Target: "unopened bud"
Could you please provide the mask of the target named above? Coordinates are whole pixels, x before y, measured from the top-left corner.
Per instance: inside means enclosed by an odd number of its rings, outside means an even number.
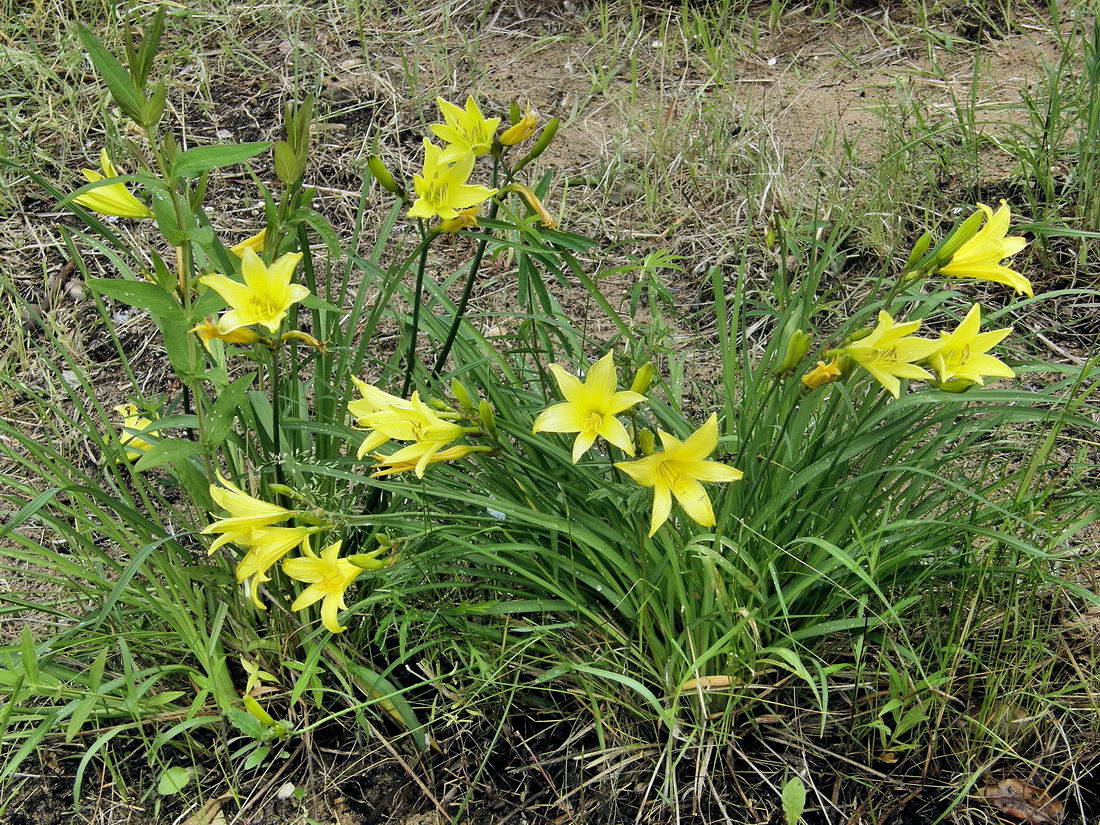
[[[929,269],[935,270],[949,263],[951,259],[960,248],[977,233],[985,217],[984,211],[977,210],[955,228],[952,232],[938,248],[928,256],[929,259],[926,264]]]
[[[454,378],[451,383],[451,392],[463,410],[470,410],[474,407],[471,395],[460,379]]]
[[[643,455],[649,455],[653,453],[655,449],[655,437],[653,432],[647,428],[643,428],[637,432],[636,439],[638,448]]]
[[[931,382],[931,386],[936,389],[946,392],[955,394],[967,392],[977,385],[974,381],[962,378],[958,378],[942,382]]]
[[[530,138],[534,133],[537,127],[537,117],[533,111],[528,110],[520,119],[502,133],[499,138],[499,142],[505,146],[509,146],[517,144]]]
[[[382,188],[394,194],[403,195],[402,190],[384,164],[381,158],[377,155],[371,155],[368,160],[368,167],[372,175]]]
[[[487,400],[482,399],[478,406],[479,418],[483,429],[489,436],[496,437],[497,431],[494,413],[491,406]]]
[[[782,361],[777,365],[776,370],[780,375],[793,370],[806,354],[811,342],[811,336],[802,330],[796,329],[790,334]]]
[[[652,383],[655,373],[655,368],[651,361],[640,367],[636,373],[631,386],[631,391],[636,393],[643,394],[648,390]]]
[[[911,251],[904,266],[903,273],[908,276],[911,273],[916,274],[919,270],[917,266],[924,258],[931,244],[932,238],[932,233],[926,231],[917,241]]]
[[[242,699],[244,706],[249,713],[266,727],[271,728],[276,725],[275,720],[262,708],[254,697],[246,695]]]
[[[846,338],[844,340],[844,345],[850,345],[869,336],[874,329],[871,327],[863,327],[858,329]]]
[[[478,216],[479,206],[475,206],[459,211],[458,215],[452,218],[441,221],[438,227],[439,231],[445,233],[452,234],[468,228],[474,228],[478,226]]]
[[[513,171],[518,171],[541,155],[550,144],[557,132],[560,122],[558,118],[553,118],[544,126],[537,141],[530,151],[519,161]]]

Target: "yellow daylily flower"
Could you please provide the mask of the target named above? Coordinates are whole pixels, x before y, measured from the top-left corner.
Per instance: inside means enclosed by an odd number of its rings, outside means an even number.
[[[266,226],[257,233],[230,247],[230,251],[238,257],[242,257],[245,250],[250,249],[258,255],[262,252],[266,239]]]
[[[147,206],[129,191],[124,183],[119,182],[95,188],[75,198],[74,202],[86,208],[99,213],[118,217],[138,219],[151,219],[154,215]],[[107,153],[106,149],[102,149],[100,155],[100,164],[102,173],[89,169],[83,169],[82,174],[89,183],[120,176],[122,173],[115,167]]]
[[[869,335],[843,348],[843,352],[849,355],[858,364],[869,372],[896,399],[900,393],[900,378],[930,380],[934,376],[915,363],[928,358],[940,347],[940,342],[912,337],[911,333],[916,332],[921,326],[920,320],[898,324],[886,311],[879,311],[877,325]]]
[[[416,476],[421,477],[433,456],[453,441],[474,430],[445,419],[420,399],[418,393],[414,392],[409,402],[403,402],[364,416],[361,420],[371,431],[358,450],[357,457],[361,458],[371,449],[392,440],[413,442],[387,457],[387,461],[399,463],[412,462]]]
[[[114,411],[123,417],[120,433],[120,443],[126,448],[125,456],[128,461],[133,461],[141,457],[144,452],[153,446],[150,442],[129,431],[134,430],[142,431],[152,424],[151,420],[143,416],[139,415],[137,406],[132,403],[125,403],[114,407]]]
[[[246,493],[223,477],[218,473],[217,478],[220,485],[210,485],[210,494],[216,504],[228,512],[229,517],[219,519],[202,530],[202,534],[221,533],[208,550],[211,555],[227,542],[233,542],[243,546],[251,545],[253,531],[258,528],[269,527],[292,517],[294,512],[283,507],[265,502]]]
[[[249,579],[250,596],[257,609],[266,610],[259,597],[259,587],[271,578],[266,573],[294,547],[300,545],[307,546],[310,534],[316,531],[316,528],[304,527],[264,527],[252,529],[249,538],[248,551],[238,564],[236,570],[236,578],[239,584]]]
[[[213,274],[202,277],[200,282],[212,288],[224,298],[231,308],[220,317],[219,328],[224,332],[259,323],[272,332],[277,332],[290,307],[310,294],[306,287],[292,282],[293,272],[303,254],[299,253],[285,253],[268,267],[250,247],[242,252],[242,266],[243,284],[222,274]]]
[[[729,465],[705,459],[717,449],[718,437],[717,416],[713,414],[705,423],[683,442],[664,431],[657,430],[664,449],[635,461],[615,463],[616,467],[628,475],[637,483],[654,489],[653,507],[649,535],[653,536],[670,516],[673,495],[692,520],[705,527],[713,526],[716,522],[710,499],[701,482],[729,482],[741,480],[743,472]]]
[[[1011,215],[1007,203],[1002,200],[1001,205],[995,213],[988,205],[978,204],[979,209],[986,214],[986,220],[981,229],[955,252],[948,263],[940,267],[937,272],[948,277],[981,279],[1010,286],[1015,292],[1034,296],[1031,282],[1021,274],[1001,264],[1001,261],[1014,255],[1023,249],[1027,242],[1022,236],[1007,236]]]
[[[412,409],[412,402],[386,392],[374,385],[368,383],[352,375],[351,379],[360,394],[360,398],[350,401],[347,405],[348,411],[353,415],[360,426],[367,426],[366,417],[371,414],[393,407],[407,409]]]
[[[839,357],[834,357],[831,362],[818,361],[816,367],[803,375],[800,380],[806,388],[812,390],[837,380],[841,375],[841,371],[838,366]]]
[[[246,327],[240,327],[235,329],[223,330],[220,320],[207,319],[202,323],[188,330],[199,337],[205,347],[209,350],[211,340],[218,339],[229,343],[244,344],[251,344],[259,339],[259,334]]]
[[[455,161],[468,154],[476,156],[486,154],[491,150],[493,138],[500,123],[500,118],[485,118],[477,104],[471,96],[467,98],[464,109],[437,96],[436,102],[446,123],[431,124],[430,128],[435,135],[448,144],[443,153],[443,159],[447,162]]]
[[[321,611],[323,625],[332,633],[340,633],[347,628],[338,624],[337,617],[340,610],[346,609],[344,598],[347,588],[364,571],[346,559],[339,557],[342,542],[338,541],[323,549],[320,558],[310,550],[303,556],[285,560],[282,567],[288,576],[309,585],[291,604],[291,610],[300,611],[323,599]]]
[[[1010,327],[984,332],[980,331],[981,317],[980,304],[974,303],[963,320],[952,333],[941,333],[938,350],[929,358],[929,363],[938,374],[940,383],[960,380],[980,386],[984,384],[984,377],[1002,377],[1011,378],[1016,375],[1011,368],[994,356],[987,354],[990,349],[998,344],[1014,330]]]
[[[646,400],[645,396],[633,391],[619,391],[613,353],[609,352],[590,367],[583,382],[556,364],[549,365],[566,402],[553,405],[541,412],[534,421],[532,432],[578,433],[573,445],[572,459],[575,464],[600,436],[632,457],[635,453],[633,442],[625,427],[615,416]]]
[[[425,158],[422,173],[414,175],[414,188],[417,198],[407,213],[409,217],[430,219],[436,217],[446,220],[458,217],[461,211],[480,204],[495,194],[497,190],[467,183],[474,164],[474,156],[468,152],[452,163],[442,159],[443,150],[426,138],[424,142]]]
[[[392,456],[387,456],[380,454],[371,455],[377,462],[371,477],[383,477],[416,470],[421,461],[421,457],[405,460],[397,460]],[[457,445],[428,455],[425,465],[459,460],[477,452],[489,452],[492,448],[484,446]]]
[[[538,119],[533,110],[528,109],[518,122],[512,125],[501,133],[499,140],[502,145],[509,146],[519,143],[531,137],[537,129]]]

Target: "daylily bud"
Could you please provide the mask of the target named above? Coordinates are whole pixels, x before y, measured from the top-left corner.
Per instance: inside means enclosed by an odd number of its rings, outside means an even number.
[[[452,393],[464,411],[473,409],[473,403],[471,395],[460,379],[454,378],[451,383],[451,389]]]
[[[511,146],[526,140],[533,135],[537,127],[537,117],[533,111],[528,110],[522,117],[500,135],[499,142],[505,146]]]
[[[235,344],[252,344],[259,340],[260,336],[249,327],[239,327],[228,332],[222,332],[218,323],[210,318],[202,323],[188,330],[199,336],[205,346],[209,350],[210,341],[216,339]]]
[[[643,394],[648,390],[652,383],[655,373],[655,369],[651,361],[640,367],[636,373],[631,386],[631,391],[636,393]]]
[[[374,571],[383,569],[397,562],[399,558],[397,555],[378,558],[388,551],[389,547],[380,547],[379,549],[366,553],[355,554],[347,557],[347,561],[363,570]]]
[[[844,345],[849,345],[869,336],[874,329],[871,327],[863,327],[858,329],[850,335],[844,340]]]
[[[950,393],[963,393],[968,391],[977,385],[975,382],[964,378],[958,378],[956,379],[951,379],[945,382],[940,382],[934,381],[929,383],[933,388]]]
[[[555,136],[561,121],[557,118],[553,118],[544,126],[538,140],[532,148],[517,164],[513,171],[518,171],[541,155],[546,149]]]
[[[510,104],[508,113],[509,123],[513,125],[519,122],[522,116],[522,113],[517,103],[513,100]]]
[[[637,432],[636,439],[638,448],[643,455],[649,455],[654,452],[656,446],[654,433],[646,427]]]
[[[374,178],[382,188],[394,194],[403,195],[402,190],[384,164],[381,158],[377,155],[371,155],[368,160],[368,167]]]
[[[940,246],[927,256],[925,260],[919,263],[930,269],[935,269],[947,263],[961,247],[977,233],[985,217],[985,213],[981,210],[977,210],[954,229]]]
[[[288,141],[281,140],[275,143],[274,150],[275,169],[278,179],[285,185],[289,186],[301,180],[305,166],[305,158],[298,154]]]
[[[914,268],[925,256],[931,244],[932,238],[932,233],[926,231],[917,241],[911,251],[904,266],[903,271],[904,275],[917,274],[920,270]]]
[[[241,698],[245,708],[249,713],[266,727],[273,728],[276,724],[275,720],[262,708],[254,697],[247,695]]]
[[[294,341],[313,348],[319,352],[324,353],[328,352],[327,342],[320,341],[310,334],[300,331],[295,330],[284,333],[279,339],[283,342]]]
[[[479,416],[483,430],[492,437],[496,437],[497,431],[494,413],[491,406],[487,400],[482,399],[479,404],[478,408]]]
[[[269,489],[275,493],[297,501],[306,501],[305,497],[299,492],[293,488],[287,485],[279,483],[273,483],[269,485]]]
[[[782,360],[776,367],[777,373],[782,374],[792,371],[807,353],[811,340],[811,335],[797,328],[791,334],[787,341],[786,351]]]

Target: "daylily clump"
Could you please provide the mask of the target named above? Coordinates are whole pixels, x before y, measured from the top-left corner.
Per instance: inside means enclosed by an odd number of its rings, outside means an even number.
[[[549,366],[566,401],[547,408],[534,421],[533,432],[577,433],[572,452],[572,459],[575,464],[600,436],[632,457],[635,453],[633,440],[617,415],[646,400],[639,392],[619,390],[612,352],[609,352],[590,368],[583,383],[577,378],[555,364]]]
[[[636,461],[615,463],[616,467],[628,475],[640,485],[653,488],[654,493],[649,536],[654,535],[670,516],[673,496],[692,520],[705,527],[715,526],[716,521],[711,502],[702,482],[729,482],[741,480],[743,472],[729,465],[707,459],[717,449],[718,437],[717,415],[713,414],[698,430],[683,441],[663,431],[657,431],[664,449]]]

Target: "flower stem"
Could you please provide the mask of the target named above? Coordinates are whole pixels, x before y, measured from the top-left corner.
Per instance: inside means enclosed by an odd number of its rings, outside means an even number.
[[[420,311],[422,302],[423,283],[428,251],[430,244],[425,222],[418,219],[418,224],[421,234],[421,246],[416,278],[413,300],[413,310],[406,367],[401,396],[406,397],[411,389],[413,374],[416,362],[416,348],[418,335]]]
[[[431,377],[436,379],[444,366],[455,341],[464,316],[465,312],[488,242],[488,238],[483,238],[479,242],[474,254],[463,290],[456,308],[455,315],[442,348],[437,357],[431,371]],[[497,187],[500,159],[495,156],[492,174],[492,187]],[[489,220],[495,219],[499,208],[500,200],[494,199],[491,203],[488,215]],[[509,174],[508,180],[512,179]]]
[[[276,483],[283,484],[281,437],[280,355],[281,343],[277,337],[271,349],[271,364],[270,375],[272,399],[272,435],[274,462],[274,475]],[[276,494],[276,503],[281,504],[281,496]]]

